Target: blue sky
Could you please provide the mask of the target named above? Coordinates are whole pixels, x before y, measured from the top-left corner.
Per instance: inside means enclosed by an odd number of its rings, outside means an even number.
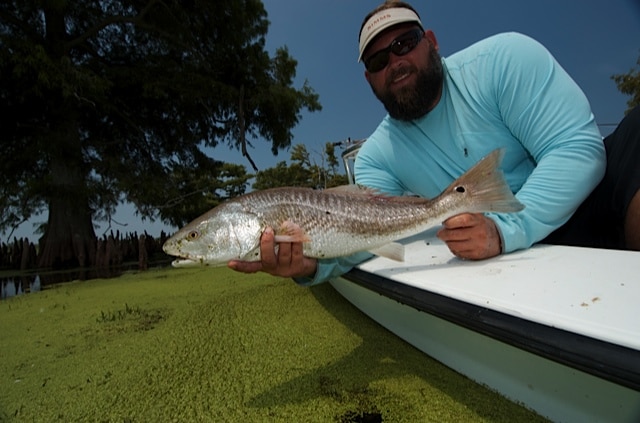
[[[533,37],[544,44],[584,91],[588,98],[603,135],[610,133],[615,127],[606,125],[618,123],[623,116],[628,96],[621,95],[610,77],[637,68],[636,62],[640,54],[640,0],[539,0],[532,2],[505,0],[425,0],[411,2],[420,14],[425,27],[434,31],[439,43],[441,55],[447,56],[487,36],[506,31],[517,31]],[[295,144],[305,144],[312,156],[318,160],[326,142],[367,137],[386,113],[375,98],[364,78],[362,64],[357,63],[358,32],[364,15],[383,0],[263,0],[271,23],[267,37],[267,49],[271,51],[286,45],[298,64],[295,86],[299,88],[306,79],[319,95],[323,110],[315,113],[303,112],[301,121],[293,131]],[[114,219],[127,227],[114,224],[111,228],[126,232],[147,230],[151,235],[158,235],[161,229],[174,230],[159,223],[142,222],[134,216],[130,206],[122,206]],[[251,154],[259,169],[265,169],[289,158],[289,151],[282,151],[274,158],[267,141],[256,139]],[[213,158],[251,166],[239,153],[221,146],[211,151]],[[27,222],[13,236],[36,238],[33,234],[33,222]],[[104,226],[96,232],[100,237],[104,230]],[[42,222],[44,216],[33,220]],[[6,240],[4,233],[0,240]]]

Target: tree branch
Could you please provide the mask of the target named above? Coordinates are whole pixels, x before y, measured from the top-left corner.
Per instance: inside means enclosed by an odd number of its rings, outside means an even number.
[[[247,158],[255,172],[258,172],[259,170],[255,163],[249,154],[247,148],[246,134],[245,127],[244,102],[244,85],[241,85],[240,89],[239,100],[238,113],[239,135],[240,138],[242,155]]]
[[[6,12],[0,8],[0,19],[8,23],[18,29],[28,37],[35,42],[41,43],[42,39],[41,34],[34,30],[29,24],[24,21],[20,20],[14,15]]]
[[[239,140],[241,152],[243,157],[247,158],[255,172],[259,172],[259,169],[253,160],[248,151],[247,146],[251,144],[247,142],[246,137],[246,126],[243,109],[243,105],[241,105],[238,114],[238,125],[240,128],[238,131]],[[232,123],[234,121],[231,119],[218,119],[212,118],[212,122],[226,126]],[[234,145],[233,142],[229,142],[230,148],[237,148],[237,145]],[[239,103],[243,103],[242,99]]]
[[[79,36],[65,44],[65,51],[68,51],[80,45],[103,29],[111,25],[121,23],[126,23],[139,24],[142,20],[156,4],[163,2],[160,0],[150,0],[148,4],[135,16],[111,16],[96,24]]]

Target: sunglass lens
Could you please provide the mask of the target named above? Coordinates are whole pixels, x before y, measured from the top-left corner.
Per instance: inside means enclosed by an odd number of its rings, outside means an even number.
[[[378,52],[374,54],[365,61],[365,65],[367,70],[372,73],[378,72],[386,67],[389,61],[389,50],[384,50]]]
[[[397,56],[402,56],[407,54],[415,48],[423,36],[423,31],[416,29],[408,33],[404,34],[392,41],[391,45],[388,47],[375,53],[367,59],[364,62],[366,68],[371,74],[382,70],[388,65],[390,52],[392,52]]]
[[[402,56],[408,53],[416,47],[418,39],[413,33],[411,36],[406,39],[402,40],[398,40],[397,44],[392,46],[392,52],[398,56]]]

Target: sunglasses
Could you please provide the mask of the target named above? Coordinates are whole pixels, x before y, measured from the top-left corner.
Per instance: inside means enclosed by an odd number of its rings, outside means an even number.
[[[416,28],[399,36],[391,42],[389,46],[374,53],[363,61],[367,72],[374,73],[381,71],[388,65],[391,53],[397,56],[404,56],[413,50],[419,43],[422,39],[425,32],[420,29]]]

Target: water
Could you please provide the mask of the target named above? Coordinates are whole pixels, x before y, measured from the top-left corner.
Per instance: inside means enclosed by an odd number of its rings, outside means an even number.
[[[14,296],[37,292],[44,290],[53,285],[76,280],[82,281],[99,278],[112,278],[120,276],[126,271],[133,270],[137,270],[139,267],[138,263],[131,263],[118,266],[114,266],[106,268],[87,268],[64,271],[53,271],[18,275],[0,276],[0,299],[3,300]],[[162,260],[153,263],[149,263],[149,268],[156,267],[164,267],[170,265],[170,261]]]
[[[18,295],[21,295],[27,293],[40,291],[42,288],[40,277],[38,274],[33,276],[27,276],[5,277],[0,278],[0,298],[4,300],[4,299]]]

